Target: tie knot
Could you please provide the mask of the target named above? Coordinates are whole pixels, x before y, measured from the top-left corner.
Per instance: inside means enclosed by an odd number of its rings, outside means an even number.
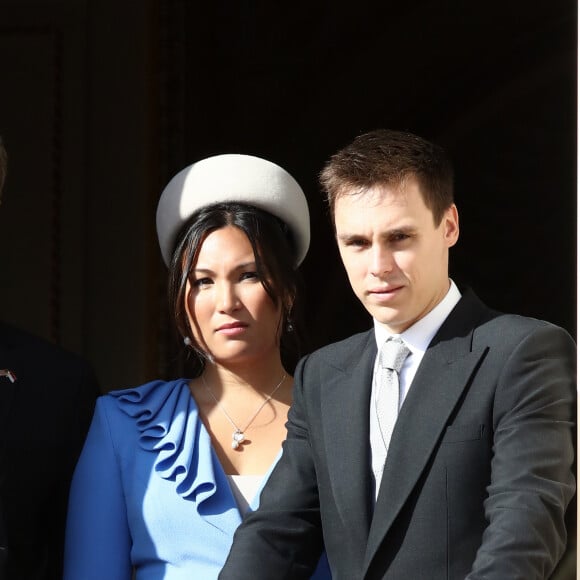
[[[410,354],[410,351],[400,338],[389,338],[384,344],[381,351],[381,364],[383,368],[387,368],[395,371],[399,373],[407,356]]]

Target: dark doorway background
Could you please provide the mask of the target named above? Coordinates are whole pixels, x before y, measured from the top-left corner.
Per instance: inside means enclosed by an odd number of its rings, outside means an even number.
[[[181,373],[180,344],[169,330],[165,293],[166,273],[157,248],[154,215],[159,194],[172,175],[195,160],[215,153],[240,152],[264,156],[288,169],[303,186],[309,199],[313,239],[304,266],[307,351],[369,327],[370,319],[353,296],[339,260],[316,175],[328,157],[360,132],[382,127],[409,130],[442,144],[449,152],[456,166],[456,200],[460,211],[461,241],[452,251],[452,277],[469,285],[492,307],[553,321],[576,336],[577,216],[577,4],[573,1],[488,0],[485,4],[459,0],[266,1],[262,0],[0,0],[0,54],[3,62],[0,96],[0,132],[9,149],[10,167],[0,213],[0,317],[79,353],[94,365],[104,391]],[[564,572],[557,578],[574,577],[573,531]]]
[[[540,2],[493,0],[478,4],[463,0],[394,2],[387,0],[273,2],[261,0],[195,2],[187,0],[0,0],[0,38],[3,72],[0,96],[0,130],[9,150],[10,168],[0,215],[0,295],[2,318],[88,356],[107,389],[176,374],[178,342],[169,331],[165,294],[166,274],[157,246],[154,218],[159,193],[173,174],[194,161],[213,153],[240,152],[264,156],[288,169],[303,186],[309,199],[313,239],[304,265],[307,351],[370,326],[369,317],[353,296],[339,260],[316,175],[330,155],[362,132],[381,127],[409,130],[442,144],[454,159],[461,235],[451,254],[452,278],[471,287],[492,307],[553,321],[576,335],[577,4],[572,0]]]
[[[162,175],[166,178],[197,158],[221,152],[246,152],[264,156],[286,167],[305,188],[310,202],[313,237],[310,253],[304,264],[308,329],[312,348],[368,327],[369,319],[351,293],[336,252],[331,229],[316,178],[326,158],[360,132],[380,127],[410,130],[439,143],[448,150],[456,166],[456,197],[462,230],[459,245],[452,250],[452,275],[456,280],[472,285],[481,298],[496,308],[551,320],[575,334],[576,256],[576,5],[572,2],[532,3],[519,0],[473,4],[469,2],[304,2],[280,3],[255,1],[198,3],[168,0],[162,4],[161,70],[164,79],[161,99]]]

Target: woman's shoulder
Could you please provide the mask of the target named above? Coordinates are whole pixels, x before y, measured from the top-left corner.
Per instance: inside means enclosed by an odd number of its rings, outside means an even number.
[[[129,393],[140,393],[144,396],[153,391],[166,390],[170,390],[181,387],[183,385],[187,386],[189,383],[189,379],[183,378],[178,378],[171,380],[155,379],[142,384],[128,387],[110,389],[104,396],[111,396],[115,397],[122,396]]]
[[[109,421],[122,421],[127,420],[141,422],[167,414],[163,412],[175,413],[176,408],[185,405],[190,406],[192,402],[187,379],[178,379],[170,381],[156,380],[137,386],[121,389],[112,390],[97,399],[97,412],[106,415]]]
[[[147,406],[156,403],[162,403],[173,394],[176,394],[184,389],[188,391],[189,380],[184,378],[166,381],[159,379],[155,380],[136,386],[119,389],[112,389],[100,397],[104,404],[121,406],[126,405]]]
[[[188,496],[200,488],[211,494],[215,486],[214,481],[210,437],[201,426],[198,408],[190,391],[188,378],[169,381],[153,381],[137,387],[112,391],[99,399],[100,410],[106,417],[115,445],[122,456],[149,463],[161,478],[171,481],[179,495]]]

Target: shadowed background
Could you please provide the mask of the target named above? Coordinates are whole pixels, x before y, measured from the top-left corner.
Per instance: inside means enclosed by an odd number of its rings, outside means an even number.
[[[454,161],[461,232],[459,244],[452,250],[452,275],[458,282],[469,283],[491,307],[554,321],[576,336],[576,168],[577,6],[571,1],[538,2],[493,0],[478,4],[458,0],[319,2],[140,0],[0,0],[0,132],[8,149],[10,167],[0,214],[0,317],[82,354],[94,365],[104,391],[182,372],[178,344],[168,327],[165,294],[166,273],[157,247],[153,216],[160,191],[173,174],[195,160],[215,153],[236,152],[261,155],[287,168],[305,188],[311,209],[312,245],[304,266],[307,351],[369,327],[369,318],[352,295],[335,248],[332,231],[316,178],[326,158],[361,132],[381,127],[410,130],[444,145]]]
[[[455,162],[457,200],[462,230],[459,245],[452,250],[452,276],[473,286],[483,300],[498,308],[550,320],[576,333],[576,4],[559,0],[543,5],[516,0],[475,5],[461,1],[371,2],[196,2],[180,0],[115,1],[109,0],[0,0],[0,57],[2,61],[0,126],[10,157],[10,170],[0,216],[0,287],[2,317],[85,355],[95,366],[105,389],[133,384],[179,370],[165,309],[165,272],[157,248],[153,213],[162,187],[177,170],[200,158],[214,153],[237,152],[261,155],[286,167],[307,190],[314,238],[304,266],[308,350],[368,327],[369,319],[352,295],[337,254],[327,213],[317,183],[317,174],[327,157],[361,132],[380,127],[410,130],[444,145]]]

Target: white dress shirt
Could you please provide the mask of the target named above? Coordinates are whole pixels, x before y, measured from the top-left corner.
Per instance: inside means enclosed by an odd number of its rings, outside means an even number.
[[[410,351],[399,374],[399,410],[400,410],[412,384],[415,375],[422,359],[431,341],[443,323],[460,299],[461,295],[455,283],[450,279],[450,287],[444,299],[426,315],[402,333],[397,335],[392,334],[378,321],[374,319],[374,328],[378,351],[374,366],[371,396],[371,403],[369,411],[370,431],[371,463],[375,486],[375,501],[378,493],[387,453],[381,437],[375,403],[379,386],[380,373],[378,368],[379,354],[382,346],[389,337],[400,337]]]
[[[243,515],[247,512],[249,507],[252,503],[256,495],[262,487],[263,481],[266,476],[262,475],[227,475],[228,481],[239,510],[242,515]]]

